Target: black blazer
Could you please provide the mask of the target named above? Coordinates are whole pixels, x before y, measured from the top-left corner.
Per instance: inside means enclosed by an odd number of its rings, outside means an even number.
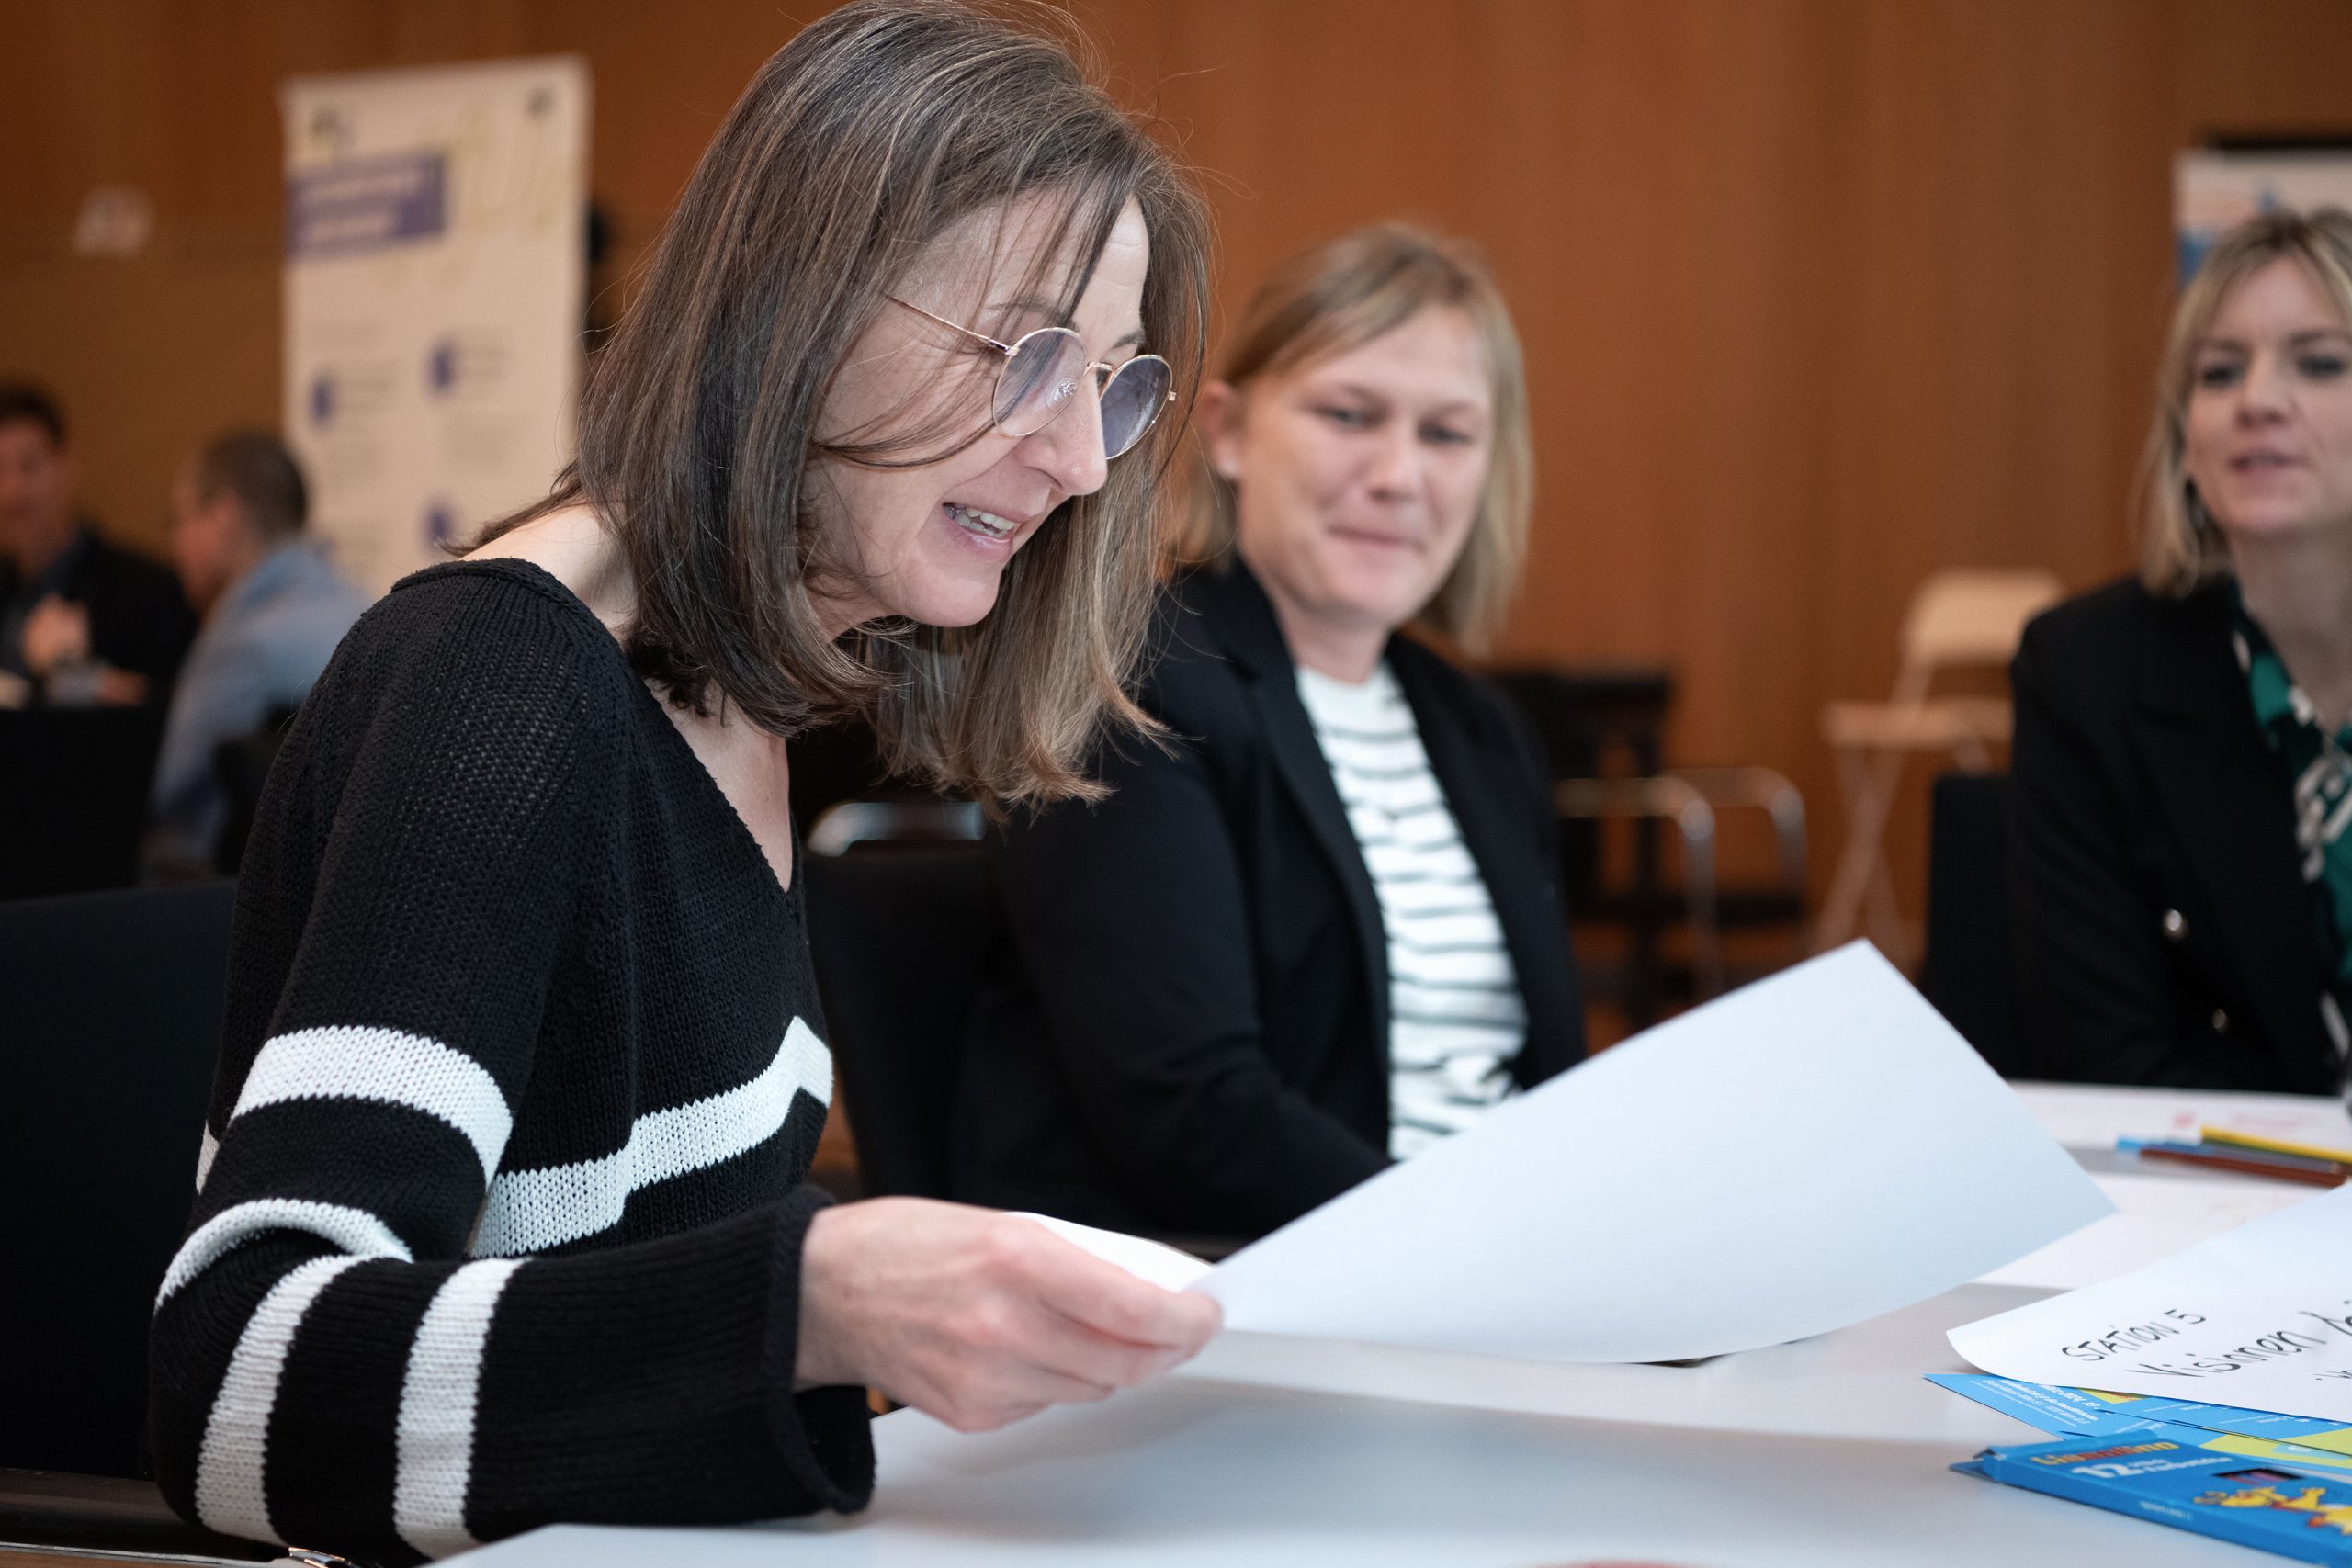
[[[2035,1076],[2088,1081],[2326,1093],[2338,1089],[2336,1062],[2319,1006],[2330,958],[2320,951],[2312,892],[2300,876],[2289,780],[2261,734],[2231,643],[2231,601],[2226,584],[2165,601],[2126,580],[2066,603],[2030,623],[2012,668],[2016,712],[2009,842],[2013,929],[2030,1069]]]
[[[1127,1230],[1255,1236],[1376,1173],[1388,1162],[1388,978],[1384,927],[1368,872],[1296,689],[1295,667],[1261,587],[1238,565],[1227,573],[1197,572],[1161,596],[1143,705],[1178,738],[1168,750],[1128,739],[1098,764],[1111,796],[1016,818],[991,835],[988,850],[1003,915],[966,1044],[953,1153],[956,1197]],[[1385,650],[1445,795],[1494,902],[1525,1003],[1529,1031],[1513,1076],[1532,1086],[1582,1056],[1582,1015],[1555,875],[1554,821],[1544,765],[1504,701],[1419,643],[1398,636]]]

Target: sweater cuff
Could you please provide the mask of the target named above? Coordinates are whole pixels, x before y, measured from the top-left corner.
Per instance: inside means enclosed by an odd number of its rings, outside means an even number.
[[[824,1387],[795,1394],[802,1249],[809,1222],[833,1200],[820,1189],[803,1184],[779,1204],[772,1258],[767,1334],[763,1370],[769,1392],[768,1420],[773,1438],[786,1470],[818,1505],[841,1513],[865,1508],[874,1489],[875,1462],[870,1431],[871,1411],[863,1387]]]

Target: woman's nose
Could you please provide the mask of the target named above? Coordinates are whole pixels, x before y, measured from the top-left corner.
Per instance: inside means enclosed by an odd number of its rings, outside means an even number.
[[[1381,433],[1367,481],[1376,493],[1394,495],[1409,494],[1419,489],[1421,477],[1420,450],[1409,429],[1401,428]]]
[[[2239,418],[2257,420],[2276,416],[2284,412],[2289,395],[2287,367],[2281,355],[2259,353],[2250,362],[2243,383],[2237,411]]]
[[[1081,495],[1099,490],[1108,476],[1099,390],[1091,369],[1080,374],[1079,389],[1056,417],[1026,441],[1042,446],[1035,459],[1066,494]]]

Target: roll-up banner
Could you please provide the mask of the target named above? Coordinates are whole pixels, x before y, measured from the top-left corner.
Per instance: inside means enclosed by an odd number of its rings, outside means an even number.
[[[2228,230],[2262,212],[2283,208],[2305,213],[2325,205],[2352,209],[2352,143],[2336,142],[2299,146],[2282,143],[2250,147],[2221,147],[2178,153],[2175,162],[2176,256],[2178,280],[2185,285],[2216,241]]]
[[[379,593],[487,521],[540,496],[572,450],[581,369],[586,264],[586,173],[590,80],[584,61],[567,57],[292,78],[281,91],[287,145],[284,429],[311,481],[313,526],[352,580]]]

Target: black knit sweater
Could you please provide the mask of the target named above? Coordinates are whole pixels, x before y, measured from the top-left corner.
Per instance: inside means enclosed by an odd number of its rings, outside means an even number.
[[[801,1238],[823,1195],[802,1184],[831,1091],[797,888],[782,890],[751,834],[603,626],[548,574],[518,561],[443,565],[407,578],[351,632],[286,740],[243,865],[222,1046],[188,1238],[168,1271],[153,1320],[152,1443],[166,1495],[183,1516],[228,1532],[406,1562],[550,1521],[724,1522],[863,1506],[873,1476],[862,1390],[793,1391]]]

